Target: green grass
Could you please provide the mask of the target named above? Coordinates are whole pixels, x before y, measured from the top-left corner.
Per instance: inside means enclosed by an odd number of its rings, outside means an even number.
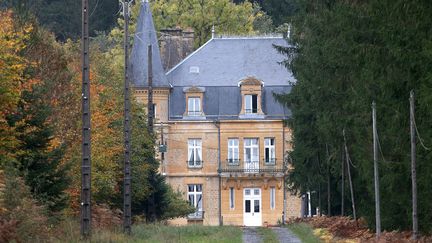
[[[163,243],[167,242],[172,243],[192,243],[207,242],[238,243],[242,242],[242,229],[238,227],[222,226],[203,226],[195,225],[174,227],[176,226],[154,225],[149,225],[141,224],[133,226],[132,230],[132,234],[128,236],[122,233],[121,229],[107,230],[94,230],[92,234],[91,242],[134,242]],[[63,237],[52,240],[52,242],[80,242],[79,228],[73,227],[67,229]]]
[[[260,234],[262,238],[263,242],[268,243],[277,243],[279,242],[278,238],[276,234],[272,229],[264,227],[259,227],[257,230],[258,234]]]
[[[289,224],[287,227],[304,243],[320,243],[321,241],[318,237],[314,235],[313,228],[307,224],[305,223],[296,223],[294,224]]]
[[[236,242],[242,242],[242,231],[239,227],[221,226],[219,227],[215,226],[200,226],[196,225],[192,226],[175,227],[165,226],[156,226],[146,225],[144,226],[138,226],[133,228],[133,237],[136,239],[140,239],[138,242],[200,242],[221,242],[225,243]],[[146,239],[143,241],[139,241],[142,239]]]

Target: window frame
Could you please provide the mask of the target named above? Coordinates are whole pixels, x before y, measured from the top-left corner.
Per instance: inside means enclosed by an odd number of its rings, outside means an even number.
[[[229,206],[231,210],[234,210],[235,208],[235,191],[234,187],[230,187],[229,196]]]
[[[240,145],[239,147],[240,142],[238,138],[228,138],[228,143],[227,160],[230,165],[238,165],[240,160],[240,149],[239,151]],[[234,143],[231,143],[232,142]]]
[[[259,163],[259,138],[244,138],[244,155],[245,153],[244,161],[247,162],[255,162]],[[250,149],[251,158],[249,161],[246,155],[247,153],[247,149]],[[254,154],[253,151],[257,151],[256,152],[255,156],[256,160],[253,160],[254,155],[253,157],[252,155]],[[251,141],[250,145],[249,144],[248,146],[246,141]],[[255,145],[252,141],[256,141],[256,143]]]
[[[264,139],[264,163],[267,165],[274,165],[276,162],[276,151],[275,138],[273,137],[267,137],[265,138]],[[271,143],[273,140],[273,144]],[[267,150],[268,148],[268,152],[267,154]]]
[[[188,157],[187,159],[188,167],[193,168],[198,168],[202,167],[203,162],[202,157],[202,139],[200,138],[189,138],[188,141],[188,151],[187,155]],[[193,153],[193,160],[191,160],[191,156]],[[201,160],[198,160],[198,156],[199,158]]]
[[[275,187],[270,187],[270,209],[273,210],[276,208],[276,191]]]
[[[187,112],[188,116],[200,116],[202,113],[201,97],[197,96],[188,96],[187,99]],[[191,105],[192,102],[192,107]],[[197,108],[198,105],[198,110]]]
[[[189,204],[196,209],[194,213],[189,214],[188,217],[193,218],[202,218],[203,216],[203,185],[201,184],[187,184],[188,188],[187,192],[188,200]],[[193,203],[190,199],[190,197],[191,195],[193,199]],[[201,196],[199,201],[198,202],[198,198],[199,194]],[[190,192],[190,188],[192,185],[193,190],[191,191]],[[197,189],[200,188],[200,190]]]
[[[244,94],[245,110],[245,114],[257,114],[258,112],[258,95],[256,94],[246,94],[245,96]],[[255,108],[253,107],[254,105],[254,97],[255,99]]]

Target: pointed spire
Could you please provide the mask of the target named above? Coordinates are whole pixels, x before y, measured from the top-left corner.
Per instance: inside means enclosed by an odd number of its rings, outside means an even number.
[[[130,79],[135,86],[148,86],[148,50],[147,52],[148,45],[152,45],[152,59],[153,87],[170,87],[163,68],[159,50],[157,34],[154,25],[150,5],[148,0],[142,0],[140,12],[137,23],[136,32],[133,37],[134,41],[131,54],[130,62],[129,75]]]

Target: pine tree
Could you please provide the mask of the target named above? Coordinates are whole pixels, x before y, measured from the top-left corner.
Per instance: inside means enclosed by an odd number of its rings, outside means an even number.
[[[69,186],[68,166],[62,164],[62,158],[64,151],[64,147],[60,146],[56,147],[52,147],[51,141],[54,133],[52,126],[53,121],[49,121],[50,108],[45,102],[44,97],[48,90],[45,90],[43,84],[34,85],[32,91],[24,91],[18,106],[17,112],[9,117],[9,124],[15,127],[19,144],[16,149],[17,167],[28,186],[34,198],[47,207],[52,214],[60,211],[66,207],[68,199],[64,191]]]

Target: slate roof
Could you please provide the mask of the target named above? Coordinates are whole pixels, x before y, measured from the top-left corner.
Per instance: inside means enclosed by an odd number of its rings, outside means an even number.
[[[240,88],[235,86],[207,86],[205,90],[203,102],[203,112],[204,110],[206,120],[226,120],[239,119],[239,115],[241,108],[241,99]],[[276,101],[273,94],[280,94],[289,93],[291,89],[291,86],[286,85],[284,86],[271,86],[263,87],[262,94],[262,108],[265,115],[265,119],[285,119],[291,116],[291,111]],[[186,109],[186,97],[184,91],[184,87],[179,86],[175,86],[171,89],[169,111],[170,120],[199,119],[201,118],[185,118],[183,115]],[[256,118],[252,116],[250,119],[256,120]],[[242,118],[243,121],[248,118]]]
[[[213,38],[166,73],[168,80],[173,86],[237,86],[239,81],[247,77],[252,76],[264,82],[265,86],[278,85],[288,85],[289,82],[295,82],[293,75],[285,67],[277,63],[286,59],[283,55],[277,52],[273,45],[287,46],[286,40],[281,37],[224,37],[220,38]],[[199,69],[199,73],[190,73],[190,67]]]
[[[143,87],[148,86],[148,45],[152,44],[152,59],[153,81],[153,87],[170,87],[164,71],[161,60],[160,55],[157,36],[153,21],[149,2],[146,1],[141,4],[140,12],[137,24],[136,32],[133,37],[134,42],[129,62],[129,78],[135,87]]]
[[[285,119],[291,116],[291,111],[279,103],[274,99],[274,94],[290,93],[291,87],[290,82],[295,82],[294,75],[283,66],[278,63],[286,58],[276,50],[273,45],[287,46],[286,40],[281,37],[222,37],[213,38],[166,73],[168,80],[173,87],[170,95],[169,114],[170,120],[204,119],[209,120],[254,119]],[[264,117],[239,117],[242,103],[239,82],[248,77],[253,77],[264,82],[262,89],[262,109],[265,115]],[[203,106],[204,117],[183,117],[186,107],[186,97],[184,90],[190,86],[205,87]],[[191,73],[191,67],[196,71]]]

